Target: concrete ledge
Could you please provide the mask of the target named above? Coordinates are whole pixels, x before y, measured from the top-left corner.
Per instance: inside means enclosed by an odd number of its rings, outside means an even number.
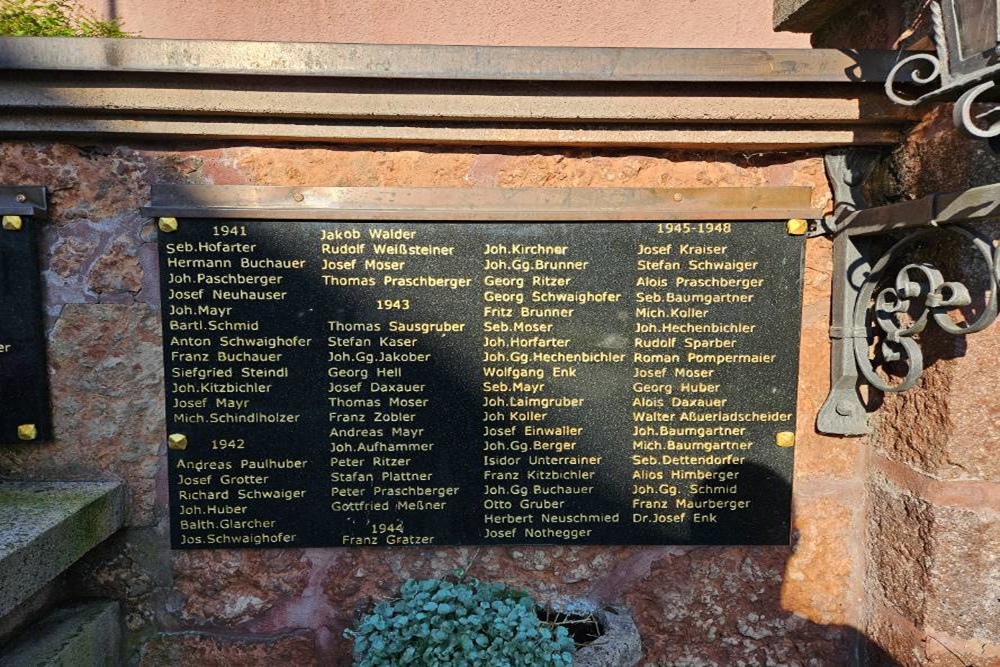
[[[0,70],[31,70],[145,74],[168,73],[337,78],[632,82],[640,81],[739,82],[882,83],[895,63],[896,55],[893,51],[873,50],[846,51],[837,49],[710,49],[555,47],[515,47],[355,44],[195,40],[74,38],[71,49],[63,38],[0,37]],[[776,15],[778,5],[841,4],[843,0],[776,0]]]
[[[124,489],[118,482],[47,482],[3,481],[0,485],[0,617],[4,616],[122,526],[124,514]]]
[[[210,88],[182,76],[137,82],[120,77],[87,83],[79,73],[43,73],[25,73],[16,80],[4,80],[0,109],[6,113],[83,114],[207,120],[221,116],[253,123],[268,120],[327,122],[361,118],[368,122],[430,123],[443,122],[510,123],[544,122],[583,125],[595,123],[730,124],[774,125],[787,124],[826,124],[831,126],[893,124],[920,121],[925,111],[893,104],[879,87],[731,84],[720,90],[719,84],[634,84],[615,90],[588,84],[559,84],[533,90],[519,82],[467,82],[461,86],[342,80],[311,86],[301,83],[267,86],[276,81],[264,78],[243,82],[242,88]]]
[[[924,112],[890,103],[881,87],[896,60],[895,52],[816,49],[626,49],[313,44],[145,40],[74,39],[72,50],[57,38],[0,38],[0,137],[96,142],[146,139],[171,142],[226,141],[472,146],[644,147],[654,149],[807,150],[850,145],[892,145]]]
[[[121,639],[120,610],[117,602],[102,601],[85,603],[58,610],[27,630],[29,635],[0,653],[0,664],[10,667],[47,667],[55,665],[63,666],[114,667],[121,664]]]
[[[102,119],[76,115],[0,116],[0,135],[11,141],[18,138],[69,141],[139,141],[145,139],[168,141],[241,141],[287,143],[323,143],[422,146],[557,146],[571,148],[629,148],[714,150],[810,150],[853,145],[896,145],[903,139],[902,128],[894,126],[756,126],[662,126],[653,124],[621,126],[571,127],[536,124],[522,127],[504,127],[469,124],[450,126],[439,125],[345,124],[229,121],[225,120],[187,121],[152,118]]]

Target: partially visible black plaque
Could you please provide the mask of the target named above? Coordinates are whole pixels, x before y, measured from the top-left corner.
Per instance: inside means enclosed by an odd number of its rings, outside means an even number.
[[[488,223],[232,221],[183,219],[160,234],[172,543],[177,548],[486,544],[788,544],[804,237],[787,235],[785,222]]]
[[[6,216],[4,225],[0,230],[0,442],[7,443],[46,441],[51,439],[51,430],[47,368],[45,357],[41,283],[37,245],[38,223],[29,216]]]

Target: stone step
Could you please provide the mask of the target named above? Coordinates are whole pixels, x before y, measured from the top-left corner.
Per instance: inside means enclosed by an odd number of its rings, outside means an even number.
[[[124,489],[119,482],[64,482],[0,481],[0,619],[6,615],[88,552],[123,526],[124,514]]]
[[[0,651],[0,664],[9,667],[114,667],[121,664],[121,626],[119,604],[114,601],[96,601],[78,604],[58,610],[25,630],[23,639]]]

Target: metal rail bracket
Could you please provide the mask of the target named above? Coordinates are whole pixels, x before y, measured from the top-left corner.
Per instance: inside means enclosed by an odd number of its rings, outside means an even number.
[[[980,331],[995,321],[998,312],[997,293],[1000,276],[1000,247],[971,224],[1000,218],[1000,183],[954,193],[940,194],[892,205],[865,208],[861,187],[874,156],[848,151],[828,154],[826,164],[837,206],[815,233],[833,235],[834,256],[830,335],[832,348],[831,391],[817,417],[817,431],[838,435],[860,435],[868,433],[872,392],[903,392],[915,386],[924,371],[924,359],[917,336],[932,324],[949,334],[962,336]],[[920,254],[927,248],[950,237],[971,249],[985,271],[988,288],[976,311],[962,323],[954,321],[950,313],[973,303],[969,288],[962,282],[947,280],[941,270]],[[889,364],[902,364],[906,369],[903,378],[892,381],[878,371]]]

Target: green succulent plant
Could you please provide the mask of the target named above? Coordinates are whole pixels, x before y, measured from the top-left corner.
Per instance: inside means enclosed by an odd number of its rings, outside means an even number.
[[[118,38],[132,36],[123,31],[119,20],[101,20],[72,0],[0,0],[0,35],[16,36],[71,37],[103,37]]]
[[[458,582],[436,579],[404,582],[398,599],[379,602],[372,611],[361,619],[356,629],[345,630],[345,636],[353,639],[356,667],[385,667],[403,665],[435,667],[494,667],[515,666],[562,667],[572,665],[575,646],[565,627],[543,623],[537,614],[535,602],[529,594],[498,583],[485,583],[474,579]]]

